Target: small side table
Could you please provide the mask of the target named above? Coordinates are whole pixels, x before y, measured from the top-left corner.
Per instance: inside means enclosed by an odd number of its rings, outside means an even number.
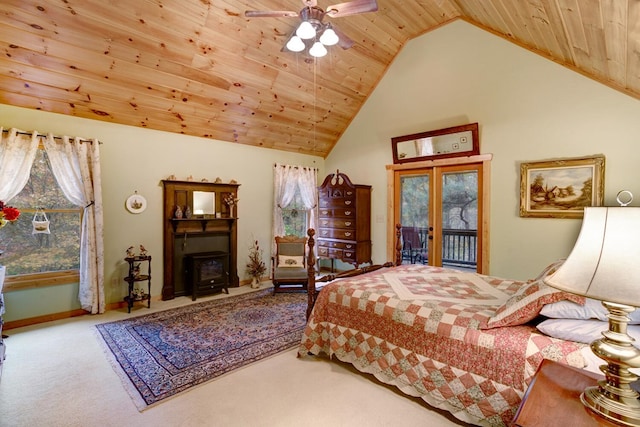
[[[135,301],[147,301],[147,308],[150,308],[151,296],[150,294],[151,290],[151,256],[142,256],[128,257],[124,260],[128,262],[128,275],[124,279],[128,285],[128,294],[124,298],[124,300],[127,304],[128,312],[130,313]],[[147,293],[137,298],[134,294],[134,284],[138,282],[143,282],[147,281]],[[146,274],[140,274],[140,270],[136,271],[136,267],[139,268],[146,263]]]
[[[541,364],[527,391],[512,423],[512,427],[558,427],[579,426],[583,427],[596,426],[618,427],[620,426],[599,417],[587,409],[580,400],[580,396],[586,387],[597,385],[597,381],[604,378],[604,376],[545,359]]]

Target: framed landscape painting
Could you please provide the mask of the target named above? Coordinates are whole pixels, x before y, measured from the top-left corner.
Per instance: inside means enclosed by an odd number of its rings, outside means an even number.
[[[520,217],[553,218],[582,218],[584,206],[602,206],[604,194],[604,176],[605,156],[599,156],[524,163],[520,165],[521,183]]]

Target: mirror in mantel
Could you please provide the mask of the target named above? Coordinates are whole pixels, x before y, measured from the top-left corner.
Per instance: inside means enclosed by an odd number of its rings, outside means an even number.
[[[393,160],[395,164],[451,157],[468,156],[479,154],[478,122],[465,125],[407,135],[392,138]]]
[[[215,192],[195,191],[193,193],[193,214],[197,216],[206,216],[215,214]]]

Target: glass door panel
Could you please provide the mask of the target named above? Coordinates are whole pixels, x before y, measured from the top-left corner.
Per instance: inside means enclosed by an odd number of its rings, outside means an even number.
[[[467,166],[456,170],[449,168],[442,168],[441,173],[438,174],[440,194],[438,207],[439,215],[438,239],[441,243],[438,247],[440,251],[441,266],[447,267],[477,270],[478,250],[479,187],[479,169]]]
[[[481,236],[481,229],[482,196],[481,192],[482,170],[480,164],[466,164],[455,166],[445,166],[396,172],[395,188],[400,190],[396,195],[396,222],[401,223],[402,253],[402,263],[425,264],[477,271],[480,260]]]
[[[430,171],[416,173],[406,174],[401,173],[399,177],[400,185],[400,219],[402,238],[402,255],[403,263],[428,263],[429,243],[428,239],[430,219],[430,197],[432,181]]]

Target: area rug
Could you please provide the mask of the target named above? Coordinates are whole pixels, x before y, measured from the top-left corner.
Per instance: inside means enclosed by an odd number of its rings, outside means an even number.
[[[213,300],[123,320],[96,325],[98,333],[106,345],[107,355],[140,411],[177,394],[243,366],[299,345],[305,324],[307,294],[297,293],[282,293],[275,295],[268,289],[235,296]]]

